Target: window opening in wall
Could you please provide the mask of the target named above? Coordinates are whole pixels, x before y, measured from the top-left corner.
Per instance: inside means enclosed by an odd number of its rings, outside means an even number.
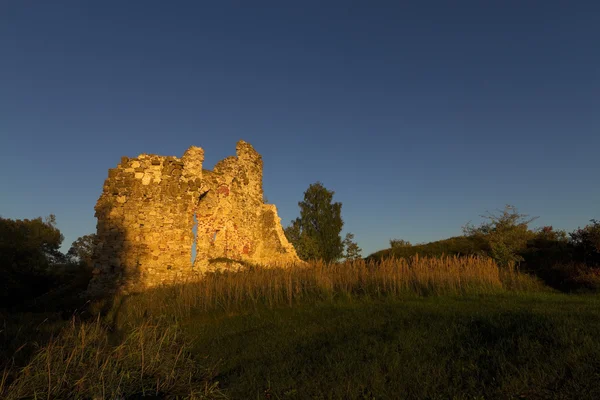
[[[194,212],[193,218],[194,222],[192,230],[193,236],[193,241],[191,255],[191,262],[193,268],[195,261],[197,253],[197,248],[198,228],[198,222],[196,214]]]
[[[194,211],[193,220],[194,221],[192,230],[193,236],[193,241],[191,255],[191,262],[193,268],[195,261],[197,254],[198,232],[198,222],[197,213],[195,212]],[[199,203],[205,198],[208,193],[208,190],[200,195],[198,199],[198,203]]]

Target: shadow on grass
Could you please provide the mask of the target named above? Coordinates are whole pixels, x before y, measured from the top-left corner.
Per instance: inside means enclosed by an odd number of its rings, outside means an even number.
[[[318,397],[354,399],[371,398],[400,398],[415,399],[430,398],[485,399],[526,398],[534,399],[557,398],[599,398],[600,346],[595,339],[600,332],[600,304],[590,297],[567,301],[559,295],[529,298],[513,295],[509,299],[498,296],[465,299],[439,298],[388,299],[301,305],[291,309],[259,310],[245,315],[197,317],[187,321],[186,331],[197,339],[195,351],[221,363],[217,378],[234,398],[255,397],[268,393],[274,398],[311,398]],[[590,309],[577,315],[583,304],[588,304]]]

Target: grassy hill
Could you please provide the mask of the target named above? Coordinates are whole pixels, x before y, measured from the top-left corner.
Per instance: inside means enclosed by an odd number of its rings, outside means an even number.
[[[399,247],[394,247],[376,252],[368,256],[367,259],[372,260],[379,260],[391,257],[399,258],[410,257],[417,255],[431,257],[438,257],[442,255],[469,255],[480,254],[487,249],[487,243],[480,237],[474,237],[459,236],[451,238],[419,245]]]

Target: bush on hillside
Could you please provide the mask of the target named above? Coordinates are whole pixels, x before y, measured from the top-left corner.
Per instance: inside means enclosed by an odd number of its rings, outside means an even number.
[[[391,248],[395,248],[412,247],[412,245],[409,241],[401,239],[390,239],[389,243]]]
[[[558,230],[554,230],[552,226],[547,226],[538,230],[533,238],[527,242],[525,248],[518,251],[522,259],[521,267],[530,270],[534,271],[541,268],[546,268],[553,265],[569,263],[576,261],[574,255],[574,247],[569,240],[565,231]]]
[[[517,208],[511,205],[506,205],[504,209],[498,213],[492,213],[482,216],[487,221],[476,227],[469,223],[463,229],[465,236],[474,237],[479,237],[487,242],[489,250],[489,256],[493,258],[500,266],[506,267],[513,266],[524,260],[520,252],[527,247],[527,243],[535,237],[535,233],[530,230],[528,226],[535,218],[529,218],[529,216],[518,212]]]

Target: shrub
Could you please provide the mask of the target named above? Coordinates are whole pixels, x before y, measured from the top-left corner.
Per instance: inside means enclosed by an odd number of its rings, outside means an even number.
[[[566,263],[558,263],[537,273],[548,282],[547,283],[563,291],[572,292],[595,292],[600,291],[600,269],[596,268],[592,268],[586,264],[577,262],[570,262]]]
[[[504,267],[513,266],[524,260],[520,253],[526,248],[528,241],[535,237],[535,233],[528,228],[529,223],[536,219],[524,214],[520,214],[515,206],[507,205],[501,212],[495,214],[489,213],[483,216],[487,221],[476,227],[469,223],[463,229],[464,235],[472,237],[479,237],[485,240],[488,244],[489,249],[488,253],[499,265]]]
[[[410,242],[402,239],[390,239],[389,244],[390,242],[390,246],[392,249],[396,248],[411,247],[412,245]]]
[[[600,264],[600,221],[592,219],[590,224],[582,228],[576,230],[570,234],[571,240],[581,261],[589,265],[596,265]]]
[[[592,219],[592,224],[574,231],[568,235],[563,231],[556,231],[551,227],[545,227],[539,230],[534,238],[529,241],[526,248],[520,253],[524,261],[521,268],[542,278],[548,285],[564,291],[594,290],[600,290],[598,274],[600,260],[596,248],[595,241],[599,225],[596,221]]]

